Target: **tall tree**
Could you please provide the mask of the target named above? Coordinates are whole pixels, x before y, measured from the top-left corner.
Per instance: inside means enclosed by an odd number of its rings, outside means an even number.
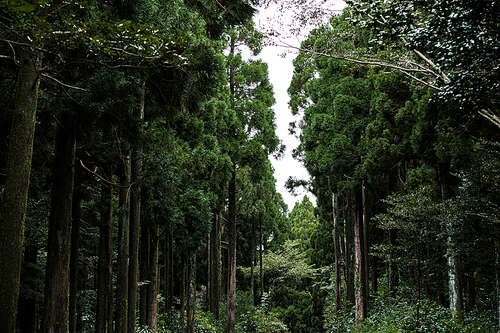
[[[237,53],[236,45],[243,40],[244,34],[238,35],[236,30],[230,33],[229,54],[227,58],[227,71],[231,101],[231,107],[234,111],[234,126],[231,130],[229,138],[232,141],[229,154],[233,164],[232,177],[229,184],[228,199],[228,216],[227,227],[229,238],[228,284],[226,320],[225,333],[234,333],[235,317],[236,283],[236,241],[237,237],[236,218],[236,175],[237,169],[250,164],[253,171],[252,177],[258,178],[258,170],[264,166],[268,154],[280,153],[280,143],[275,133],[275,124],[274,113],[271,107],[275,102],[267,73],[267,65],[261,61],[255,61],[243,62],[241,55]]]

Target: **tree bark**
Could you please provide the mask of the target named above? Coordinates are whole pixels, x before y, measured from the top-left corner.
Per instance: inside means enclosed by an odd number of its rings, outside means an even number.
[[[24,225],[32,157],[36,118],[37,101],[41,62],[41,55],[38,51],[21,49],[16,53],[20,62],[16,86],[15,108],[13,115],[9,146],[8,164],[6,175],[6,179],[1,202],[0,219],[0,327],[6,332],[11,333],[15,332],[17,305],[19,290],[20,273],[22,257],[22,249],[24,238]],[[39,46],[36,42],[34,47]]]
[[[128,277],[129,281],[128,286],[128,312],[127,316],[128,326],[127,332],[131,333],[135,332],[135,325],[137,301],[137,293],[138,287],[137,283],[138,265],[139,232],[140,224],[140,205],[141,189],[138,183],[141,177],[142,167],[142,152],[143,146],[140,138],[132,152],[131,163],[131,180],[132,184],[131,189],[130,205],[129,238],[129,270]],[[141,122],[144,118],[145,92],[145,83],[143,80],[142,85],[142,90],[140,100],[140,107],[134,114],[136,118]],[[142,133],[142,124],[141,131]]]
[[[157,306],[158,282],[158,238],[155,231],[152,232],[154,233],[149,235],[149,249],[148,251],[149,255],[147,259],[149,260],[148,274],[147,278],[149,282],[146,286],[147,288],[146,322],[146,326],[155,333],[157,330],[157,313],[158,315]],[[156,230],[156,227],[151,229]]]
[[[365,274],[364,275],[365,298],[368,306],[369,292],[369,243],[370,239],[369,230],[370,221],[366,189],[364,181],[363,180],[362,189],[362,211],[363,217],[362,215],[363,231],[363,250],[364,270]]]
[[[166,251],[165,249],[166,261],[165,265],[166,267],[166,272],[165,283],[166,289],[165,293],[166,311],[169,312],[172,310],[174,293],[173,289],[174,285],[173,256],[173,241],[172,232],[168,231],[166,234]]]
[[[229,249],[228,260],[228,286],[227,299],[226,314],[225,333],[234,333],[235,326],[236,290],[236,223],[236,170],[233,168],[232,178],[229,184],[229,188],[228,225]]]
[[[251,253],[251,267],[250,288],[252,295],[252,299],[254,299],[254,276],[255,256],[255,233],[254,222],[255,222],[252,218],[252,224],[251,235],[250,239],[251,239],[250,243]]]
[[[345,248],[346,246],[345,253],[346,279],[347,299],[350,306],[355,305],[355,288],[354,281],[355,277],[354,270],[355,266],[354,249],[354,243],[355,237],[354,233],[353,212],[352,194],[350,192],[347,198],[347,203],[345,221]]]
[[[260,244],[259,249],[259,255],[260,283],[260,297],[262,297],[264,293],[264,284],[263,265],[263,256],[264,246],[263,239],[262,226],[262,222],[260,219],[259,221]]]
[[[196,254],[191,254],[188,260],[188,300],[187,323],[187,333],[194,333],[195,323],[194,316],[195,312],[196,298],[196,283],[195,279],[196,263]]]
[[[140,265],[139,270],[141,286],[139,288],[140,297],[139,308],[139,326],[142,327],[147,325],[148,292],[148,288],[150,269],[149,267],[150,263],[149,256],[150,258],[149,248],[150,250],[150,235],[148,229],[148,222],[147,215],[145,220],[143,216],[143,219],[141,229],[140,257]]]
[[[128,290],[128,273],[129,251],[129,191],[130,175],[128,145],[125,145],[123,157],[120,164],[120,186],[119,203],[118,228],[118,247],[117,270],[116,308],[116,333],[127,333]]]
[[[63,113],[58,124],[53,172],[54,176],[51,198],[51,209],[49,219],[46,272],[44,302],[44,312],[42,328],[43,333],[69,332],[69,267],[71,248],[72,200],[73,195],[76,142],[72,124],[72,117],[67,113]]]
[[[216,224],[216,228],[214,233],[215,237],[214,241],[215,241],[213,249],[214,255],[214,266],[213,270],[214,274],[214,296],[213,294],[214,311],[215,317],[218,321],[219,317],[219,307],[221,291],[221,215],[219,211],[215,222]]]
[[[180,326],[180,333],[184,333],[185,331],[185,309],[186,287],[186,259],[182,257],[181,264],[182,268],[181,269],[181,284],[180,305],[180,312],[179,316],[180,316],[179,320]]]
[[[97,299],[96,316],[96,333],[104,333],[112,331],[112,327],[109,322],[109,312],[112,306],[112,299],[111,295],[112,287],[112,203],[112,185],[102,184],[101,194],[102,200],[102,205],[100,223],[99,246],[98,271]],[[104,178],[111,182],[112,176],[112,167],[110,162],[106,167]]]
[[[366,319],[367,313],[366,280],[367,282],[366,276],[364,254],[363,234],[362,201],[362,193],[358,190],[355,195],[355,217],[354,221],[355,255],[355,303],[356,317],[359,324]]]
[[[73,197],[71,237],[70,275],[70,284],[69,307],[69,333],[77,333],[77,314],[78,294],[79,267],[78,263],[79,255],[79,240],[80,232],[79,234],[81,215],[81,208],[82,194],[81,189],[75,189]]]
[[[212,225],[212,229],[210,234],[209,249],[209,286],[208,290],[209,298],[208,296],[209,311],[213,313],[217,319],[219,310],[218,305],[220,297],[220,241],[220,213],[216,213],[214,216],[214,221]]]
[[[340,261],[341,263],[340,242],[340,230],[338,212],[338,193],[332,193],[332,209],[333,213],[334,235],[334,249],[335,261],[334,265],[335,273],[334,291],[335,295],[335,312],[338,312],[341,308],[341,286],[342,282],[341,273],[341,268]]]

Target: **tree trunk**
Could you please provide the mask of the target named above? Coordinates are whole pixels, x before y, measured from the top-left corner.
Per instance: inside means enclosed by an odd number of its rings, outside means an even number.
[[[185,331],[185,320],[184,322],[185,314],[185,309],[186,287],[186,262],[185,258],[182,258],[181,263],[182,268],[181,269],[181,284],[180,305],[180,312],[179,316],[180,316],[179,320],[180,326],[180,333],[184,333]]]
[[[194,333],[195,323],[194,316],[195,312],[196,298],[196,283],[195,279],[196,263],[196,254],[191,254],[188,260],[188,300],[187,323],[187,333]]]
[[[459,261],[456,255],[449,257],[448,262],[449,283],[450,303],[450,309],[452,312],[456,312],[459,318],[463,315],[463,302],[462,285],[459,270]]]
[[[150,236],[147,225],[149,222],[146,216],[146,220],[143,219],[141,230],[140,257],[140,266],[139,270],[141,286],[140,287],[139,318],[139,326],[142,327],[147,325],[147,317],[148,295],[148,291],[149,275],[150,271],[149,267],[150,261],[149,262]]]
[[[210,235],[210,240],[208,248],[209,250],[209,286],[208,290],[209,298],[208,296],[209,311],[214,314],[217,319],[219,310],[218,305],[220,297],[219,293],[220,291],[220,219],[220,213],[216,213],[214,216],[214,221],[212,225],[212,229]]]
[[[259,250],[259,259],[260,279],[260,297],[262,297],[264,293],[264,284],[263,265],[263,251],[264,251],[262,227],[262,222],[260,219],[259,222],[260,243]]]
[[[6,332],[11,333],[15,332],[17,304],[19,291],[20,272],[22,257],[22,249],[24,238],[24,225],[32,157],[35,128],[39,78],[39,72],[41,65],[41,56],[38,51],[19,49],[17,55],[20,62],[16,86],[15,108],[13,115],[9,146],[8,164],[0,211],[0,327]]]
[[[252,295],[252,299],[254,299],[254,276],[255,256],[255,239],[254,220],[252,220],[252,224],[251,235],[250,239],[251,239],[250,243],[251,253],[251,265],[250,288]]]
[[[364,277],[365,298],[368,306],[369,294],[369,240],[370,242],[369,231],[370,219],[367,199],[366,188],[363,180],[362,189],[362,210],[363,218],[362,216],[363,228],[363,250],[364,272],[365,272]]]
[[[227,224],[228,224],[229,251],[228,258],[228,286],[227,299],[226,314],[225,333],[234,333],[235,326],[236,290],[236,223],[236,170],[233,168],[232,178],[229,184],[229,194],[228,198],[229,204],[228,211],[229,215]]]
[[[165,264],[166,268],[165,285],[166,289],[165,293],[166,311],[169,312],[172,310],[174,293],[173,290],[174,285],[173,256],[173,239],[171,231],[166,232],[166,247],[165,252],[166,260]]]
[[[345,253],[346,281],[347,299],[349,306],[355,305],[355,291],[354,278],[355,280],[354,267],[355,263],[354,256],[354,243],[355,237],[354,233],[353,212],[352,194],[348,193],[347,202],[345,222],[345,248],[346,246]]]
[[[117,270],[116,308],[116,333],[127,333],[128,290],[128,272],[129,250],[129,206],[130,202],[129,197],[130,170],[129,166],[128,147],[124,147],[124,151],[123,158],[120,164],[120,184],[119,203],[118,228],[118,247]]]
[[[340,237],[340,230],[338,212],[338,194],[333,192],[332,197],[333,220],[334,228],[334,245],[335,263],[334,262],[335,275],[334,290],[335,294],[335,312],[338,312],[341,308],[341,287],[342,283],[341,272],[341,268]]]
[[[219,306],[221,290],[221,214],[218,212],[216,220],[216,228],[214,233],[215,237],[215,241],[213,250],[214,254],[214,270],[213,268],[214,276],[214,293],[213,298],[215,318],[218,320],[219,318]]]
[[[81,189],[75,189],[73,197],[71,241],[70,271],[70,284],[69,307],[69,333],[77,333],[77,315],[78,293],[79,267],[78,263],[79,257],[79,242],[80,232],[79,234],[81,215],[81,208],[82,194]]]
[[[131,159],[131,180],[132,184],[131,189],[130,205],[129,238],[129,270],[128,277],[129,281],[128,286],[128,312],[127,316],[128,326],[128,333],[135,333],[136,310],[137,304],[137,291],[138,287],[137,283],[138,265],[139,232],[140,226],[140,205],[141,189],[138,183],[140,181],[142,168],[142,142],[140,142],[133,148]],[[141,122],[144,117],[145,93],[145,83],[143,80],[140,102],[140,107],[135,113],[136,118]],[[142,124],[141,131],[142,133]]]
[[[112,286],[112,198],[112,186],[107,184],[102,184],[101,192],[102,200],[102,205],[100,223],[99,246],[98,271],[97,296],[96,319],[96,333],[102,333],[111,332],[113,328],[109,324],[109,312],[112,305],[112,299],[110,297]],[[106,167],[104,178],[111,182],[112,180],[112,167],[110,162]]]
[[[43,333],[69,332],[69,267],[71,248],[72,201],[74,180],[74,168],[76,144],[72,123],[72,118],[68,113],[64,113],[59,121],[57,130],[53,174],[58,176],[54,176],[51,198],[51,209],[49,219],[46,272],[44,302],[44,314],[42,328]]]
[[[355,303],[356,317],[359,324],[366,319],[367,313],[366,281],[367,281],[366,277],[364,257],[365,257],[364,252],[363,236],[362,199],[362,195],[361,191],[356,191],[355,198],[355,218],[354,222],[355,254]]]
[[[148,251],[149,255],[147,259],[149,260],[148,274],[147,279],[150,282],[146,285],[147,289],[146,321],[146,326],[155,333],[157,330],[157,305],[158,283],[158,238],[155,233],[149,235],[149,249]]]

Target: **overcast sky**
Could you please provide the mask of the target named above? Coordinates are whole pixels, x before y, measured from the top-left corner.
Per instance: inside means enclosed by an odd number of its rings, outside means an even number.
[[[288,207],[289,213],[293,208],[297,200],[301,202],[304,195],[308,195],[309,199],[315,204],[315,198],[312,194],[302,190],[297,191],[299,196],[291,196],[284,187],[286,180],[291,176],[301,179],[309,179],[309,175],[304,167],[292,157],[292,150],[298,146],[299,142],[296,138],[288,133],[288,124],[292,121],[296,121],[300,118],[292,115],[288,105],[289,97],[287,91],[293,75],[293,66],[292,62],[296,55],[294,54],[289,54],[284,58],[279,56],[285,51],[282,47],[270,46],[265,48],[258,57],[262,59],[269,64],[269,76],[274,89],[276,101],[274,108],[276,116],[277,128],[277,134],[286,146],[286,153],[284,158],[278,161],[272,158],[272,163],[275,169],[275,177],[277,181],[277,191],[281,193]],[[259,11],[258,19],[262,22],[265,22],[267,17],[274,14],[276,10],[270,9]],[[341,10],[345,5],[344,1],[336,0],[338,1],[330,1],[330,10]],[[300,46],[300,40],[296,39],[295,41],[291,42],[294,46]]]

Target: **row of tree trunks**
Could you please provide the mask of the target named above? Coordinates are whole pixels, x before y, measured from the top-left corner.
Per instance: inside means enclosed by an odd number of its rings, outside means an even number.
[[[368,296],[367,277],[365,251],[363,230],[364,232],[363,223],[363,209],[362,190],[357,190],[355,194],[355,216],[354,220],[355,266],[355,307],[356,317],[359,323],[363,322],[367,318],[368,302]]]
[[[344,212],[343,216],[344,220],[344,224],[342,226],[338,205],[339,201],[338,194],[332,193],[332,211],[333,211],[335,267],[335,311],[339,311],[342,305],[341,272],[341,262],[343,258],[345,266],[346,298],[347,304],[354,305],[357,321],[362,322],[366,319],[368,312],[368,306],[369,288],[368,286],[369,276],[368,253],[369,231],[368,227],[369,223],[368,211],[365,191],[364,187],[346,195]],[[345,256],[342,255],[344,251]]]

